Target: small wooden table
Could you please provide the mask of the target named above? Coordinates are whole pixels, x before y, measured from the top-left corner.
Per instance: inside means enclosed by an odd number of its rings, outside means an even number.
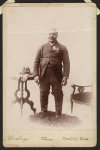
[[[31,110],[35,113],[36,113],[36,108],[32,107],[34,106],[34,102],[29,100],[30,94],[30,92],[27,87],[27,80],[25,81],[23,81],[22,77],[19,77],[18,80],[18,86],[16,91],[15,92],[15,98],[16,98],[14,102],[13,103],[13,104],[17,102],[20,104],[21,108],[21,114],[22,116],[22,111],[24,103],[26,103],[30,105]]]

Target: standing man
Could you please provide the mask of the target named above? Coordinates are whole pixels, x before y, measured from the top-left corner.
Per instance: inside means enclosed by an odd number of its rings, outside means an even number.
[[[50,92],[50,86],[52,89],[52,93],[55,99],[55,102],[56,116],[60,116],[62,113],[63,95],[62,86],[65,86],[69,77],[70,65],[69,57],[67,48],[63,45],[61,44],[57,41],[58,33],[56,29],[54,28],[50,30],[48,38],[49,39],[48,42],[39,47],[34,63],[34,67],[33,71],[34,81],[38,84],[40,84],[40,98],[41,110],[44,114],[45,113],[47,112],[48,102],[48,96]]]

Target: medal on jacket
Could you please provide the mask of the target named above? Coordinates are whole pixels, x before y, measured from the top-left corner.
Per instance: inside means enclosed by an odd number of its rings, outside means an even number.
[[[59,52],[59,47],[58,47],[54,45],[53,47],[53,51],[54,50],[57,52]]]

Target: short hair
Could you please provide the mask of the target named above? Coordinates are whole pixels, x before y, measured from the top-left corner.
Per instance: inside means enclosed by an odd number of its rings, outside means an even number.
[[[51,32],[57,33],[58,35],[58,32],[56,28],[50,28],[49,30],[49,34]]]

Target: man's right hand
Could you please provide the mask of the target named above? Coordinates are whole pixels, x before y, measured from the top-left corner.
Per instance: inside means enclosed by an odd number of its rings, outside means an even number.
[[[39,86],[40,81],[39,80],[39,76],[35,76],[34,79],[34,80]]]

